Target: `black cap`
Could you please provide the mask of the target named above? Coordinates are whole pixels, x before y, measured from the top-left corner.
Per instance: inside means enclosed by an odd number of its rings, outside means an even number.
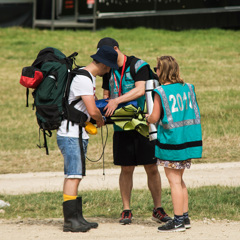
[[[113,47],[117,46],[119,49],[119,45],[118,43],[115,39],[108,37],[104,38],[102,38],[98,43],[97,48],[99,48],[104,45],[108,46]]]
[[[119,68],[117,64],[118,53],[111,47],[105,45],[97,49],[97,51],[96,54],[92,55],[91,54],[91,58],[112,68],[117,69]]]

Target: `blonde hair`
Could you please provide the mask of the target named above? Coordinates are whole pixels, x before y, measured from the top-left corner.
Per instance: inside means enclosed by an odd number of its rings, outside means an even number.
[[[176,83],[180,83],[184,84],[184,82],[182,78],[180,77],[179,66],[176,60],[171,56],[162,56],[157,58],[157,68],[158,68],[160,72],[159,76],[159,80],[160,84],[164,84],[167,82]]]

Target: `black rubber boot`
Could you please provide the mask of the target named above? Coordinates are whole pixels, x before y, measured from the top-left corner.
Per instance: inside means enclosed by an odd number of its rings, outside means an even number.
[[[82,197],[77,197],[78,204],[77,209],[78,207],[78,219],[79,221],[88,225],[92,228],[96,228],[98,227],[98,223],[94,222],[89,222],[85,220],[82,214]]]
[[[63,202],[63,210],[64,220],[63,231],[66,232],[70,232],[68,231],[75,232],[85,232],[87,231],[91,228],[90,225],[84,224],[80,221],[79,220],[77,205],[78,205],[78,201],[76,200],[68,200],[70,201]]]

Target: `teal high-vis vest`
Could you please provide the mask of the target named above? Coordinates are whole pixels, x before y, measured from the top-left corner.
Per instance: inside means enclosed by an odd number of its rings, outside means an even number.
[[[111,76],[109,82],[110,98],[112,99],[117,98],[119,93],[118,92],[120,85],[121,75],[118,70],[111,69]],[[135,82],[133,78],[130,73],[130,65],[125,71],[123,76],[122,83],[122,90],[121,95],[122,95],[128,92],[134,88],[135,86]],[[142,60],[138,60],[135,65],[135,73],[136,73],[144,66],[149,64]],[[136,98],[139,107],[143,110],[144,110],[145,98],[144,94],[143,96],[137,99]],[[116,85],[115,80],[114,78],[114,74],[115,74],[117,82],[117,88]]]
[[[111,69],[111,76],[109,80],[109,84],[110,96],[111,99],[117,98],[119,96],[119,92],[118,92],[120,85],[121,75],[118,70]],[[126,69],[125,69],[122,81],[122,88],[121,95],[122,95],[128,92],[134,88],[135,86],[135,82],[132,76],[131,75],[131,68],[130,70],[131,63],[130,66]],[[134,68],[135,75],[144,65],[150,66],[146,62],[140,59],[135,63]],[[136,99],[138,106],[139,107],[140,107],[142,111],[144,111],[145,101],[145,95],[143,95],[143,96],[137,99]],[[114,124],[114,131],[123,131],[122,129]],[[117,88],[116,85],[114,75],[115,75],[117,82]]]
[[[163,119],[159,120],[157,141],[155,149],[155,156],[160,159],[164,160],[175,161],[182,161],[193,158],[202,158],[202,133],[201,128],[200,113],[198,105],[196,99],[196,95],[194,90],[194,86],[190,84],[185,84],[175,83],[177,84],[163,85],[158,87],[154,91],[160,96],[164,113]]]

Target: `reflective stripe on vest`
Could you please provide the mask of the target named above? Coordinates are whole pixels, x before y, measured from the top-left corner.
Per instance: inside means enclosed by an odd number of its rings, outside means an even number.
[[[158,135],[156,144],[155,149],[155,156],[160,159],[164,160],[173,161],[183,161],[189,159],[202,157],[202,137],[200,119],[200,114],[195,95],[194,88],[191,84],[172,84],[172,86],[170,85],[158,87],[155,91],[161,98],[164,115],[158,126]]]
[[[139,69],[140,65],[141,67],[148,64],[145,61],[142,60],[139,60],[136,62],[136,64],[135,64],[135,73],[137,73]],[[145,64],[143,65],[143,64]],[[142,66],[141,65],[142,65]]]
[[[163,88],[160,86],[157,88],[159,92],[160,92],[164,103],[166,115],[167,116],[168,124],[162,124],[162,121],[159,122],[159,126],[160,125],[165,129],[171,129],[185,126],[196,125],[201,123],[200,117],[196,101],[195,102],[194,92],[191,85],[187,83],[186,84],[190,91],[191,98],[192,104],[196,118],[197,119],[192,119],[175,122],[173,122],[173,118],[170,109],[167,97]]]

